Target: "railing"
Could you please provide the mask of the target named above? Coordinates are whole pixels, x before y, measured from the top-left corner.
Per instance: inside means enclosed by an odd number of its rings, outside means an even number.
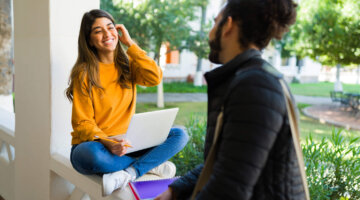
[[[14,149],[15,143],[15,114],[4,110],[0,108],[0,178],[0,195],[7,200],[14,199],[14,173],[15,151],[15,147]]]
[[[123,190],[114,192],[113,194],[107,197],[102,197],[102,180],[100,176],[92,175],[83,175],[75,171],[72,166],[69,159],[59,154],[51,154],[50,164],[50,168],[49,170],[55,173],[59,176],[73,184],[74,188],[71,193],[66,199],[73,200],[82,200],[86,199],[99,200],[130,200],[135,199],[128,187]],[[0,108],[0,196],[7,200],[13,200],[15,187],[14,183],[15,175],[14,166],[15,168],[15,114],[4,110]],[[140,180],[153,179],[159,179],[160,177],[149,174],[145,174]]]

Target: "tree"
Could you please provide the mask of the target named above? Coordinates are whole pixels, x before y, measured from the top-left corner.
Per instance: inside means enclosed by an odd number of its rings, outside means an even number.
[[[161,47],[165,42],[169,43],[172,50],[176,49],[181,50],[185,48],[185,44],[190,35],[191,29],[189,22],[196,19],[195,12],[195,4],[190,0],[185,0],[169,1],[161,0],[127,1],[121,1],[115,5],[111,0],[101,0],[101,8],[111,13],[117,22],[125,24],[131,35],[137,42],[144,49],[155,53],[154,58],[159,65]],[[164,107],[163,102],[159,102],[159,98],[161,98],[161,90],[158,98],[158,107]],[[162,82],[159,89],[162,90]]]
[[[324,65],[337,66],[337,82],[335,86],[340,85],[341,89],[341,84],[339,80],[341,65],[360,64],[360,19],[358,15],[360,8],[360,3],[356,0],[302,0],[299,6],[298,13],[297,22],[291,29],[289,42],[285,45],[285,49],[294,51],[296,55],[303,57],[308,56]]]
[[[203,58],[207,58],[208,55],[210,50],[209,48],[207,36],[210,29],[211,24],[210,22],[206,23],[206,18],[207,6],[209,2],[208,0],[199,0],[197,1],[196,1],[195,5],[201,9],[200,27],[200,31],[193,31],[187,41],[187,48],[194,53],[197,57],[197,64],[195,77],[194,81],[194,85],[197,86],[201,86],[202,84],[202,70],[201,72],[202,60]]]

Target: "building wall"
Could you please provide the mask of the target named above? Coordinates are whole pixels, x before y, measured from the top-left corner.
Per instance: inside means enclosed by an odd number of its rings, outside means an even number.
[[[13,70],[12,47],[12,27],[11,0],[0,0],[0,95],[7,95],[12,93],[13,74],[14,68]]]

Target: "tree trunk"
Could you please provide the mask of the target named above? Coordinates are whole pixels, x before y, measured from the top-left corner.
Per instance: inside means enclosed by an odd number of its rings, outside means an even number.
[[[337,64],[336,69],[336,81],[334,85],[334,91],[343,91],[343,89],[340,79],[340,74],[341,64]]]
[[[7,95],[12,94],[12,82],[14,70],[13,65],[13,56],[12,49],[13,51],[12,44],[13,46],[12,37],[12,23],[11,0],[0,0],[0,94]]]
[[[197,64],[196,73],[194,79],[194,85],[197,86],[202,86],[202,69],[201,71],[202,63],[202,58],[200,57],[199,56],[197,60]],[[204,32],[204,27],[206,19],[206,13],[207,7],[205,6],[201,6],[201,13],[200,30],[200,35],[203,36]]]
[[[163,81],[161,81],[159,85],[157,87],[157,107],[160,108],[164,108],[164,98],[163,85]],[[160,62],[161,54],[160,49],[161,51],[161,43],[156,46],[156,48],[154,58],[155,62],[156,60],[157,65],[163,69],[163,66],[160,66]]]
[[[360,84],[360,65],[358,65],[357,72],[357,84]]]

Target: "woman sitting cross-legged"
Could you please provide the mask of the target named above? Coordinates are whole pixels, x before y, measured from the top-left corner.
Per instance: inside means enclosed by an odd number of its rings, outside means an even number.
[[[143,151],[126,154],[129,142],[123,139],[113,143],[102,138],[126,133],[131,119],[135,112],[136,100],[136,85],[154,86],[160,83],[162,78],[162,71],[148,55],[134,43],[124,25],[116,25],[110,14],[101,10],[92,10],[84,14],[82,19],[78,41],[78,58],[70,74],[69,86],[66,91],[66,95],[73,104],[72,113],[72,124],[73,128],[72,137],[71,162],[74,168],[82,174],[98,174],[103,176],[103,195],[110,195],[114,190],[125,187],[128,182],[136,179],[151,170],[155,173],[161,171],[172,171],[165,168],[170,166],[162,165],[164,169],[155,168],[180,151],[187,143],[188,137],[184,130],[177,128],[172,128],[166,141],[160,145]],[[128,47],[126,55],[119,42]],[[121,31],[121,37],[117,32]]]

